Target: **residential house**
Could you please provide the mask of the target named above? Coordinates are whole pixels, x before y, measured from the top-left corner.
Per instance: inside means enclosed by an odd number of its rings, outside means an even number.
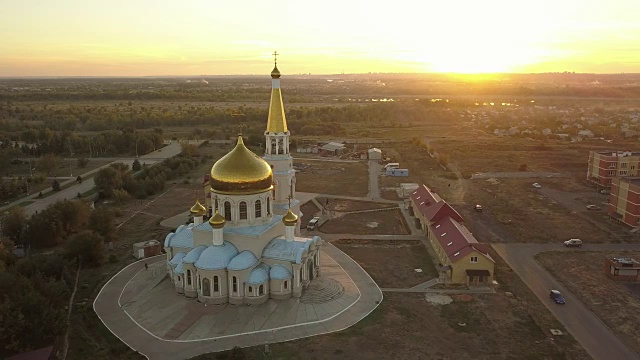
[[[631,258],[615,258],[609,259],[608,257],[605,261],[604,271],[606,275],[610,278],[614,280],[621,281],[640,281],[640,262],[637,261]]]
[[[609,196],[609,205],[607,211],[612,218],[618,221],[633,227],[639,226],[640,212],[640,177],[613,177],[611,184],[611,188]]]
[[[489,284],[493,278],[495,261],[491,257],[485,244],[480,244],[462,223],[464,221],[460,214],[441,198],[423,184],[410,195],[411,207],[419,225],[425,233],[440,263],[440,279],[442,283],[461,284]]]

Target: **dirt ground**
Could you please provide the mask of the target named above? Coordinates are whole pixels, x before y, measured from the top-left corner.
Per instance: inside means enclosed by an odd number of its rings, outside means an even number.
[[[542,331],[522,308],[500,295],[455,295],[449,305],[437,305],[426,302],[424,294],[406,293],[388,293],[378,308],[365,319],[345,331],[271,345],[272,359],[436,359],[440,360],[469,359],[584,359],[589,356],[573,347],[570,339],[558,339],[554,341]],[[263,347],[255,347],[244,350],[249,359],[261,359]]]
[[[314,216],[318,216],[319,215],[315,215],[321,210],[311,201],[308,202],[301,205],[300,209],[303,214],[303,215],[300,221],[302,227],[303,226],[304,227]]]
[[[544,266],[603,321],[626,343],[637,352],[640,352],[640,339],[638,335],[640,331],[640,297],[633,293],[625,282],[617,282],[606,277],[603,272],[604,259],[614,257],[631,257],[640,260],[640,252],[548,252],[537,255],[536,259]]]
[[[396,204],[374,202],[368,201],[359,201],[343,199],[332,198],[318,197],[317,200],[326,209],[331,211],[342,212],[346,212],[377,209],[398,207]]]
[[[339,240],[332,243],[346,253],[367,271],[380,287],[397,288],[409,288],[437,277],[437,272],[429,254],[422,243],[416,241],[397,244],[392,241],[380,243],[375,240],[368,241],[364,240]],[[421,273],[416,273],[414,269],[422,269]]]
[[[298,170],[296,173],[296,191],[348,196],[355,196],[362,197],[367,195],[368,189],[368,169],[366,164],[362,162],[336,162],[320,161],[300,160],[296,159],[293,166]]]
[[[335,218],[329,220],[320,227],[318,231],[329,234],[357,234],[370,235],[374,234],[383,235],[406,235],[410,233],[404,217],[399,209],[389,209],[391,210],[376,211],[360,213],[348,214]]]

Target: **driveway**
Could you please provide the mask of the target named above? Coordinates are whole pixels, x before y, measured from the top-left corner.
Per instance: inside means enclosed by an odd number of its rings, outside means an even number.
[[[640,250],[640,244],[586,244],[580,249],[573,248],[569,249],[560,244],[531,244],[514,243],[510,244],[491,244],[496,251],[520,277],[550,311],[580,343],[589,354],[596,360],[625,359],[636,359],[640,357],[617,337],[609,327],[604,323],[533,258],[537,253],[548,251],[607,251]],[[556,289],[562,292],[568,304],[561,306],[550,300],[548,294],[551,289]]]

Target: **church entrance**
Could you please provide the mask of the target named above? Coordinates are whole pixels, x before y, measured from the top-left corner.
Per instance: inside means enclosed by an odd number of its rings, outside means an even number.
[[[310,281],[314,278],[314,274],[313,269],[314,268],[313,261],[308,261],[308,271],[309,281]]]

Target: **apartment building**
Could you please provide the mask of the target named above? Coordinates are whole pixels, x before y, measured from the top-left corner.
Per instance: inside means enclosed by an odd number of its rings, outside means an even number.
[[[640,152],[622,151],[590,151],[588,163],[587,180],[602,187],[610,188],[614,178],[625,176],[636,176],[640,175]]]
[[[628,177],[613,178],[611,184],[611,191],[609,197],[608,215],[618,221],[633,227],[638,226],[640,217],[640,177],[636,177],[626,176]]]

